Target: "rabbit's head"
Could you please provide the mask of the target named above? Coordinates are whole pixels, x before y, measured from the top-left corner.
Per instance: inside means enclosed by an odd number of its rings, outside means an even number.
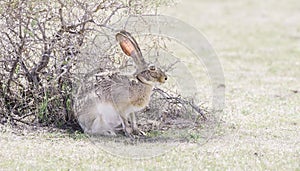
[[[148,84],[152,85],[156,83],[165,83],[166,79],[167,81],[167,77],[166,75],[161,69],[156,67],[153,65],[148,65],[150,66],[146,69],[142,71],[137,74],[137,79],[142,82]]]
[[[131,34],[126,31],[123,30],[116,34],[116,38],[120,45],[124,53],[129,56],[132,57],[137,68],[136,75],[137,79],[142,82],[148,84],[152,85],[155,83],[163,83],[167,80],[167,76],[166,75],[160,68],[155,66],[156,65],[150,64],[150,65],[146,63],[143,57],[140,49],[136,41],[131,35]]]

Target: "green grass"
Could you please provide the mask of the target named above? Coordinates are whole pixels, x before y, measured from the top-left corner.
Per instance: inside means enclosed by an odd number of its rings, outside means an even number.
[[[166,9],[162,10],[165,14],[174,16],[192,25],[203,32],[216,50],[223,66],[226,82],[226,106],[222,116],[222,123],[217,127],[215,136],[204,143],[183,143],[179,144],[151,143],[144,143],[133,145],[115,142],[111,144],[116,151],[128,150],[128,154],[136,150],[139,154],[159,151],[165,148],[170,149],[162,155],[146,159],[136,159],[120,157],[103,151],[98,144],[93,144],[86,136],[81,134],[43,133],[16,135],[9,131],[0,134],[0,169],[44,170],[69,169],[75,170],[80,169],[97,170],[111,168],[115,168],[119,170],[171,170],[175,169],[204,170],[300,170],[300,93],[295,93],[291,90],[300,90],[300,11],[300,2],[293,0],[282,1],[270,0],[266,1],[252,0],[231,1],[215,0],[211,1],[185,0],[178,4],[177,8]],[[191,132],[190,139],[202,138]],[[159,133],[153,132],[151,136],[155,136]]]

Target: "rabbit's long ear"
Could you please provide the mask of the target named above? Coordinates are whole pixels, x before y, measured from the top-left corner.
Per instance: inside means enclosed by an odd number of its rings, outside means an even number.
[[[137,66],[137,69],[140,70],[146,67],[147,65],[143,57],[140,49],[136,41],[131,35],[131,34],[124,30],[123,30],[116,34],[116,39],[119,43],[122,49],[125,54],[132,57],[134,61]]]

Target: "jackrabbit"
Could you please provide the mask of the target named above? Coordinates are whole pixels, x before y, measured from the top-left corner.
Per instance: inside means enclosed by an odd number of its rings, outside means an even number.
[[[136,40],[131,35],[131,34],[125,31],[121,31],[116,34],[116,38],[125,54],[133,58],[136,68],[136,72],[131,76],[120,75],[119,73],[96,75],[97,82],[95,87],[89,96],[89,102],[85,106],[85,112],[80,112],[78,116],[78,121],[85,132],[90,134],[111,135],[116,135],[116,131],[118,131],[118,128],[121,124],[123,130],[127,136],[131,136],[132,132],[134,131],[138,132],[137,126],[134,117],[135,117],[134,113],[143,109],[149,102],[153,87],[157,83],[164,83],[167,79],[166,74],[159,68],[153,65],[148,65],[145,61]],[[130,118],[131,128],[128,121],[128,120]],[[128,117],[131,113],[131,118]]]

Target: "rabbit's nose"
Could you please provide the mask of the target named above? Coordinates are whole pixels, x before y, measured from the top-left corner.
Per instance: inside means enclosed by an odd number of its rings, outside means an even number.
[[[161,83],[166,83],[164,82],[168,79],[167,78],[166,76],[161,76],[158,81]]]

